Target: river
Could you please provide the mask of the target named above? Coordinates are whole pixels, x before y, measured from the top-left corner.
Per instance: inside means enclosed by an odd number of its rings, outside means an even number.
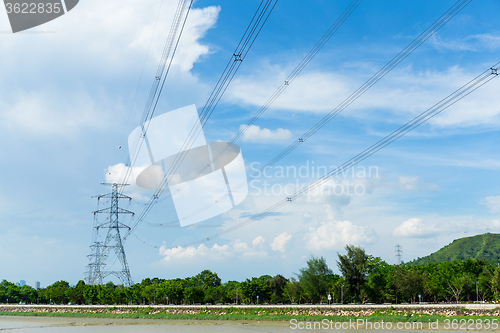
[[[262,332],[269,333],[292,332],[334,332],[365,333],[374,331],[382,333],[397,332],[430,332],[445,331],[451,333],[464,331],[446,330],[440,321],[439,330],[434,329],[430,330],[426,323],[419,329],[397,329],[394,325],[391,330],[386,328],[372,329],[362,329],[346,328],[340,327],[336,328],[316,322],[317,326],[323,325],[315,330],[312,326],[307,326],[307,322],[298,325],[298,323],[265,321],[220,321],[198,320],[173,320],[151,319],[125,319],[52,317],[0,316],[0,331],[10,331],[17,333],[35,333],[39,332],[44,333],[54,332],[69,333],[134,333],[138,332],[145,333],[163,333],[167,332],[184,333],[203,333]],[[489,329],[484,331],[498,331]]]

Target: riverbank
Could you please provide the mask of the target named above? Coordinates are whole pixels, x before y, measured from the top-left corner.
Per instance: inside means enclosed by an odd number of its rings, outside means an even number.
[[[414,305],[344,305],[340,306],[316,305],[247,306],[243,305],[233,306],[228,305],[200,306],[187,305],[183,306],[136,306],[68,305],[0,305],[0,316],[26,316],[92,318],[185,320],[212,320],[223,321],[232,320],[263,321],[289,321],[293,319],[305,321],[319,321],[326,319],[337,322],[361,319],[372,321],[401,322],[426,322],[447,319],[500,319],[500,307],[495,304],[418,304]]]

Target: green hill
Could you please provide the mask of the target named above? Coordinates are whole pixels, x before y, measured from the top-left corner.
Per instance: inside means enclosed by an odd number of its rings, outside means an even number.
[[[416,259],[408,264],[413,264],[420,265],[432,262],[440,262],[457,260],[474,259],[480,259],[496,263],[500,262],[500,234],[495,234],[487,233],[485,234],[457,239],[450,244],[431,254],[425,257]]]

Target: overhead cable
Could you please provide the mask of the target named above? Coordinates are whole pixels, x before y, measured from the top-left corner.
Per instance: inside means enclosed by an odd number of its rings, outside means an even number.
[[[184,247],[197,245],[220,237],[235,231],[257,220],[259,220],[273,212],[293,202],[304,195],[324,185],[333,178],[340,175],[385,147],[431,119],[498,76],[499,63],[486,70],[457,90],[391,133],[360,153],[345,162],[341,165],[317,180],[302,188],[266,209],[239,223],[211,236],[202,239],[182,246]]]
[[[473,0],[459,0],[452,6],[409,44],[363,84],[335,108],[309,129],[301,136],[263,166],[248,177],[247,181],[235,186],[235,190],[244,186],[268,168],[274,165],[293,151],[344,110],[390,72],[405,59],[469,4]],[[224,197],[217,198],[211,203],[187,216],[186,218],[194,216],[216,204],[216,202],[224,199]],[[176,222],[179,220],[172,220],[163,225],[168,225]],[[137,224],[144,218],[139,216]]]
[[[353,0],[337,19],[307,54],[287,77],[284,81],[262,106],[257,111],[251,118],[246,125],[240,128],[239,132],[235,134],[229,143],[233,143],[239,139],[249,127],[255,122],[290,85],[294,80],[324,46],[337,31],[363,0]],[[198,173],[202,175],[207,168],[211,168],[218,159],[223,155],[227,148],[232,145],[228,144],[225,148],[220,151],[217,155],[213,157],[209,165],[205,166],[204,169]],[[165,223],[167,224],[160,223],[159,225],[171,226],[173,223]]]
[[[131,150],[129,167],[124,175],[123,184],[127,183],[141,147],[144,143],[144,138],[148,128],[143,126],[146,122],[152,118],[155,112],[161,94],[163,89],[184,29],[188,16],[192,6],[193,0],[179,0],[179,1],[164,49],[150,90],[148,98],[141,117],[140,124],[142,127],[142,132],[134,140],[135,144]]]
[[[201,128],[194,126],[185,140],[182,146],[168,170],[166,170],[165,176],[158,186],[149,202],[139,215],[137,220],[125,237],[135,230],[149,212],[164,191],[171,175],[175,172],[205,125],[240,67],[276,5],[279,0],[262,0],[239,42],[237,46],[206,103],[199,115]],[[130,173],[131,166],[128,171]]]

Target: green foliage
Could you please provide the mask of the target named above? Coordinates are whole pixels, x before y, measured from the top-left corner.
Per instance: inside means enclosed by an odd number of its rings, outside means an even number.
[[[240,284],[241,291],[243,298],[243,302],[248,303],[257,303],[257,296],[259,296],[259,303],[266,303],[270,301],[271,292],[271,288],[267,282],[269,276],[264,276],[259,278],[254,277],[250,280],[248,279]]]
[[[299,269],[300,273],[298,275],[301,289],[304,293],[303,296],[311,302],[321,302],[326,296],[328,291],[336,278],[326,262],[325,258],[321,257],[320,258],[312,256],[307,262],[307,267]]]
[[[421,301],[446,302],[454,301],[459,302],[480,300],[491,301],[500,301],[500,268],[494,263],[479,259],[469,259],[458,261],[431,262],[419,265],[412,264],[390,265],[379,258],[366,254],[364,250],[358,247],[347,245],[345,255],[338,255],[338,267],[342,273],[342,277],[332,273],[323,257],[311,257],[297,275],[298,279],[286,279],[283,275],[253,277],[242,282],[230,281],[223,283],[216,273],[207,269],[192,277],[167,280],[158,278],[146,279],[130,287],[126,287],[109,282],[104,285],[87,285],[82,281],[71,287],[67,281],[58,281],[47,287],[37,290],[27,286],[19,286],[4,280],[0,282],[0,303],[11,303],[94,304],[112,305],[131,304],[193,304],[212,304],[257,303],[257,295],[261,304],[317,303],[326,302],[327,295],[331,293],[333,302],[340,303],[343,290],[344,302],[385,303],[417,302],[421,294]]]
[[[337,265],[342,274],[346,283],[347,292],[344,298],[348,297],[352,302],[358,302],[364,297],[363,290],[364,286],[367,281],[368,273],[375,269],[376,266],[381,263],[373,257],[369,262],[369,257],[362,248],[351,245],[346,245],[345,249],[347,253],[344,255],[338,254],[338,260]]]
[[[496,263],[500,262],[500,234],[495,234],[487,233],[485,234],[462,238],[455,240],[450,244],[431,254],[425,257],[417,259],[411,262],[411,264],[420,265],[431,263],[436,263],[448,261],[462,261],[468,259],[479,259]]]
[[[282,303],[286,302],[286,301],[284,294],[286,285],[287,287],[288,280],[283,276],[278,274],[274,277],[267,280],[266,281],[269,286],[271,290],[271,296],[270,303],[276,304],[277,303]]]

